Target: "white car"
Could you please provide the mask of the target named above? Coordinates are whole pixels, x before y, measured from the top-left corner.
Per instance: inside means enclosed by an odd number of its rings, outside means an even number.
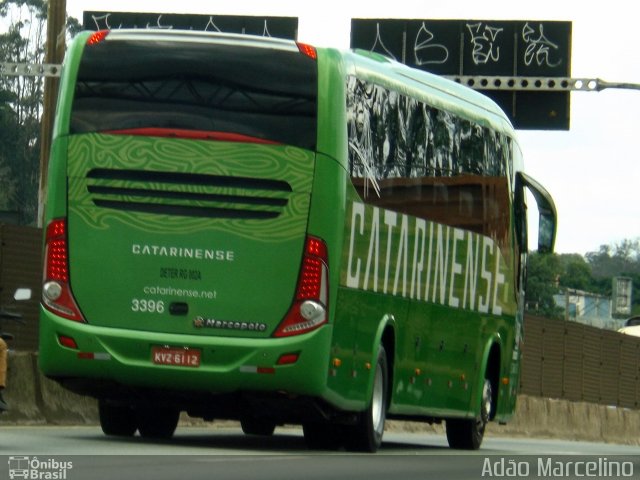
[[[635,316],[626,320],[624,326],[618,330],[618,332],[630,335],[636,336],[640,336],[640,316]]]

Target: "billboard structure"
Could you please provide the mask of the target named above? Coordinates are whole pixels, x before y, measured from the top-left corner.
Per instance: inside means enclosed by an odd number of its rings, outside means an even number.
[[[612,291],[613,315],[625,317],[631,315],[632,309],[632,279],[628,277],[614,277],[613,280]]]
[[[570,78],[572,22],[545,21],[443,20],[358,19],[351,19],[351,47],[377,52],[413,67],[441,75],[471,78],[494,77],[499,76],[511,79],[520,77],[553,78]],[[520,89],[517,85],[503,85],[501,89],[483,89],[483,84],[479,82],[473,86],[495,100],[511,118],[516,128],[525,129],[569,130],[570,96],[568,91],[533,91]]]
[[[296,40],[298,32],[298,17],[245,16],[187,14],[176,14],[129,12],[87,11],[83,11],[83,28],[87,30],[96,30],[130,28],[161,29],[176,29],[230,33],[247,34]]]

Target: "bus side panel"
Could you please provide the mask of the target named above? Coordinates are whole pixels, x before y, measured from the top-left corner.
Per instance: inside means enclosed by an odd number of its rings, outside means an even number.
[[[397,326],[390,414],[445,417],[466,417],[475,415],[481,388],[478,379],[483,378],[486,366],[483,357],[487,357],[495,331],[506,335],[511,321],[508,317],[494,317],[481,315],[423,302],[413,301],[409,303],[396,297],[351,289],[341,288],[338,293],[337,314],[333,331],[332,364],[328,385],[342,404],[354,409],[362,409],[368,400],[369,374],[368,366],[375,352],[377,328],[382,320],[381,311],[393,317]],[[498,420],[513,411],[512,393],[509,386],[499,383]],[[511,364],[511,350],[503,348],[502,371]]]
[[[308,220],[307,233],[320,238],[326,242],[328,249],[329,273],[330,277],[329,282],[329,308],[331,318],[336,310],[335,305],[340,277],[340,271],[342,259],[341,255],[344,236],[346,174],[344,168],[334,159],[322,154],[317,154],[313,176],[312,190]]]
[[[66,215],[67,207],[66,157],[66,153],[68,146],[68,137],[62,137],[54,140],[52,144],[51,157],[52,161],[49,163],[48,172],[48,185],[46,212],[48,220]]]
[[[418,406],[433,415],[443,412],[455,412],[459,415],[468,413],[470,398],[474,392],[473,379],[479,375],[479,356],[484,332],[483,319],[477,315],[471,315],[467,312],[437,305],[420,302],[412,302],[410,316],[406,324],[411,328],[405,332],[406,356],[407,364],[404,371],[397,374],[394,402],[400,410]]]
[[[358,351],[370,355],[377,347],[374,342],[379,319],[386,315],[394,315],[398,326],[391,413],[464,417],[476,414],[476,400],[480,390],[477,380],[485,377],[483,358],[487,342],[493,338],[506,338],[513,346],[513,338],[506,333],[513,330],[516,311],[512,270],[498,245],[488,237],[375,207],[355,201],[348,207],[341,284],[345,287],[338,307],[339,315],[349,319],[348,331],[356,328],[356,338],[350,340],[347,333],[341,334],[339,317],[336,326],[342,352],[354,348],[353,369],[357,375]],[[503,366],[511,360],[511,349],[504,350]],[[353,305],[362,305],[357,312]]]
[[[502,422],[506,422],[510,420],[515,412],[518,391],[520,386],[521,358],[522,312],[518,312],[515,318],[505,318],[499,331],[501,342],[501,359],[498,398],[495,420]]]
[[[86,40],[93,32],[80,32],[69,46],[65,54],[63,68],[61,73],[60,84],[57,101],[55,122],[53,132],[53,138],[59,138],[69,134],[72,105],[74,94],[74,87],[77,77],[82,53],[84,49]]]
[[[341,287],[338,292],[332,351],[333,362],[328,384],[335,393],[340,395],[341,401],[347,402],[349,409],[360,410],[364,409],[371,397],[372,379],[372,369],[380,344],[381,327],[388,323],[386,319],[393,319],[402,324],[403,330],[408,306],[406,302],[396,297]],[[403,358],[405,354],[398,354],[395,358]],[[396,368],[392,357],[390,366]]]
[[[347,94],[345,80],[347,66],[343,54],[335,50],[329,49],[318,49],[318,124],[317,153],[326,155],[340,164],[346,173],[348,166],[347,112],[345,99]],[[342,197],[345,193],[345,186],[340,184]]]

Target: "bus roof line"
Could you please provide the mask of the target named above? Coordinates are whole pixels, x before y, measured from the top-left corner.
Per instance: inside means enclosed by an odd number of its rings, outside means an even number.
[[[512,125],[500,107],[487,97],[478,97],[478,92],[467,87],[463,87],[464,90],[457,88],[458,83],[439,77],[435,77],[445,81],[438,83],[428,83],[411,75],[408,75],[404,72],[398,72],[398,74],[404,77],[417,82],[425,86],[438,91],[481,109],[493,117],[498,120],[497,124],[503,124],[499,131],[512,131]],[[510,126],[508,129],[503,128],[505,124]],[[476,103],[476,99],[482,100]],[[458,94],[464,92],[463,96]]]
[[[378,54],[369,55],[370,51],[364,54],[360,51],[352,50],[352,59],[355,66],[356,73],[385,83],[388,88],[402,88],[402,93],[411,93],[406,89],[407,83],[401,85],[398,77],[418,83],[422,86],[445,95],[453,99],[461,101],[467,108],[444,101],[444,97],[440,96],[436,106],[446,110],[462,114],[466,118],[482,123],[487,123],[494,129],[513,136],[514,132],[513,126],[502,110],[491,100],[472,89],[461,84],[437,75],[412,69],[398,62]],[[428,92],[416,90],[413,94],[418,93],[417,98],[433,100]],[[381,67],[377,69],[369,64],[376,64]],[[482,115],[473,108],[484,111]]]
[[[208,43],[214,43],[224,45],[235,45],[248,46],[260,48],[277,49],[297,52],[298,48],[293,40],[284,39],[269,37],[261,37],[243,34],[239,34],[215,32],[206,32],[179,30],[116,29],[111,31],[104,41],[136,40],[149,41],[155,40],[177,42]]]

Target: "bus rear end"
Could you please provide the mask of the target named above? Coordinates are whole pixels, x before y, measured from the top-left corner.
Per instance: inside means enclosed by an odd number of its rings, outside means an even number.
[[[320,398],[325,391],[331,330],[328,309],[329,281],[327,244],[307,228],[316,159],[317,61],[290,42],[169,32],[117,31],[81,35],[71,47],[65,65],[50,167],[40,344],[41,371],[73,390],[100,398],[101,419],[106,433],[128,434],[133,421],[151,435],[169,432],[143,415],[189,410],[195,415],[256,418],[269,411],[252,403],[276,398]],[[284,409],[269,416],[273,420],[289,420]]]

